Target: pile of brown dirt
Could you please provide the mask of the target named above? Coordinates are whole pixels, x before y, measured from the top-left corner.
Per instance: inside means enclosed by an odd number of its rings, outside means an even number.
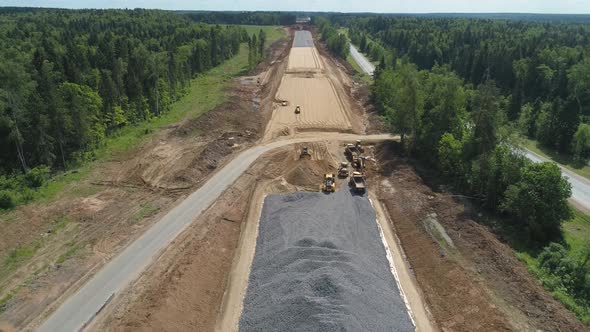
[[[583,331],[588,330],[566,308],[551,297],[515,256],[513,250],[498,240],[491,231],[470,218],[472,211],[456,201],[448,194],[435,192],[427,186],[409,163],[395,153],[398,145],[391,143],[377,146],[377,154],[380,166],[377,172],[379,177],[373,180],[372,187],[377,189],[381,200],[387,209],[396,232],[433,316],[439,326],[446,331],[499,331],[518,330]],[[452,246],[447,245],[426,226],[425,220],[434,216],[452,240]]]

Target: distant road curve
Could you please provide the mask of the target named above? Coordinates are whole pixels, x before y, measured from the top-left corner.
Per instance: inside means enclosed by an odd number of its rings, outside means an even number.
[[[561,165],[557,163],[562,173],[562,175],[568,179],[572,186],[572,195],[570,200],[577,206],[582,208],[586,211],[583,212],[590,212],[590,181],[587,179],[575,173]],[[550,162],[552,161],[535,153],[525,148],[524,153],[527,158],[534,162]]]
[[[558,164],[564,177],[568,179],[572,186],[572,195],[570,200],[578,207],[583,209],[585,213],[590,213],[590,180],[583,177]],[[351,50],[351,54],[360,67],[368,74],[372,75],[374,70],[370,70],[362,64],[370,63],[364,56],[364,55],[357,51],[355,47],[351,44],[350,46]],[[533,162],[543,162],[552,161],[527,149],[523,149],[525,156]]]
[[[372,77],[375,69],[375,66],[362,54],[351,44],[350,45],[350,53],[351,55],[357,63],[363,70],[364,71]]]
[[[199,189],[189,196],[109,262],[105,266],[74,294],[65,300],[63,304],[46,319],[39,328],[39,331],[56,331],[65,332],[81,330],[112,298],[113,294],[117,294],[138,277],[169,244],[204,211],[215,202],[218,197],[246,171],[255,160],[265,153],[274,149],[297,143],[320,141],[353,141],[361,139],[365,142],[390,140],[399,139],[389,134],[364,136],[351,134],[327,133],[310,133],[301,134],[294,138],[283,138],[268,144],[255,146],[242,152],[224,167],[218,171]]]

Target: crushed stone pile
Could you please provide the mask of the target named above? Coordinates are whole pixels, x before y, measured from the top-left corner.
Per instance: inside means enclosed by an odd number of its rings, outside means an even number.
[[[376,215],[367,197],[353,195],[349,190],[343,189],[333,194],[313,193],[300,193],[268,196],[265,200],[260,222],[256,251],[253,263],[239,328],[241,332],[254,331],[411,331],[415,330],[390,269],[376,222]]]

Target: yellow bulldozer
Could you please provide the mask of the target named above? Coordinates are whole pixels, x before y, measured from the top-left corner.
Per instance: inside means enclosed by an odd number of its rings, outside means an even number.
[[[327,174],[325,174],[324,179],[324,181],[322,185],[322,191],[330,193],[335,191],[335,186],[336,188],[334,174],[330,173]]]

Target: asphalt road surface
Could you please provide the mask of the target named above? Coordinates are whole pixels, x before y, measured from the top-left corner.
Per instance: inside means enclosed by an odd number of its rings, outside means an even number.
[[[295,34],[293,44],[292,48],[293,47],[314,47],[314,44],[312,35],[310,31],[302,30],[300,31],[296,31]]]
[[[576,205],[586,210],[590,211],[590,181],[579,175],[558,164],[564,177],[568,179],[572,186],[572,192],[571,201]],[[372,75],[374,68],[370,70],[363,64],[370,63],[364,56],[364,55],[357,51],[355,47],[351,43],[351,54],[364,71],[369,74]],[[549,160],[527,149],[524,149],[525,156],[533,162],[545,162]]]
[[[203,186],[188,197],[125,249],[116,257],[105,265],[101,270],[74,294],[64,301],[62,305],[48,317],[46,321],[40,326],[39,331],[78,331],[91,321],[110,298],[122,290],[139,276],[168,245],[224,192],[259,157],[264,153],[280,147],[296,143],[333,140],[354,141],[361,138],[365,142],[395,139],[392,135],[374,135],[364,136],[349,134],[327,133],[306,133],[297,138],[279,140],[268,144],[253,147],[240,153],[237,157],[213,175]]]
[[[372,77],[375,69],[375,66],[351,44],[350,45],[350,53],[351,55],[357,63],[362,69],[364,71]]]

